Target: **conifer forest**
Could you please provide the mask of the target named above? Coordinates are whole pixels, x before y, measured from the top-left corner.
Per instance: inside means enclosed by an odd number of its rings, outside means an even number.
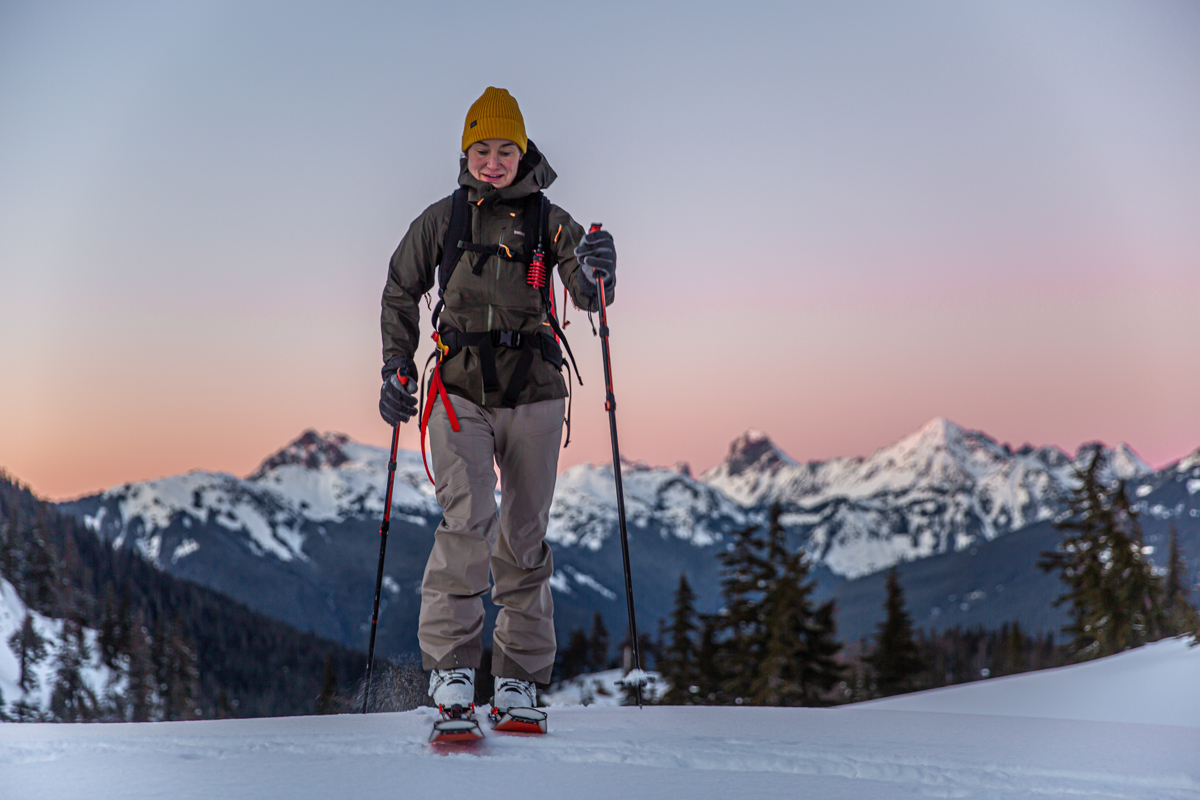
[[[251,611],[217,593],[159,572],[133,550],[110,547],[72,517],[66,516],[6,476],[0,475],[0,575],[11,583],[29,610],[62,621],[62,643],[53,654],[28,613],[7,644],[18,660],[20,697],[0,698],[0,715],[16,721],[138,721],[271,716],[312,713],[344,684],[352,684],[364,672],[365,656]],[[88,663],[108,672],[103,692],[80,678]],[[41,688],[50,692],[49,712],[32,706],[25,696]],[[50,686],[38,687],[39,675],[49,674]],[[50,672],[37,667],[50,658]]]

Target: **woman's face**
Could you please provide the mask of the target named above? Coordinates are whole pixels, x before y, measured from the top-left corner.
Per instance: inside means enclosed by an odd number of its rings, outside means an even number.
[[[471,144],[466,153],[469,173],[478,180],[488,183],[498,188],[507,187],[514,181],[522,152],[516,143],[505,139],[489,139]]]

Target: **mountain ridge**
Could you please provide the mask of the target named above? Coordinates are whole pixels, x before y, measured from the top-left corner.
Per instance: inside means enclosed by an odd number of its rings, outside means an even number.
[[[1071,457],[1056,447],[1012,447],[938,417],[908,436],[869,455],[799,463],[758,430],[736,437],[725,460],[696,478],[684,467],[660,468],[626,460],[622,465],[640,616],[666,617],[680,572],[687,573],[703,605],[713,611],[719,601],[720,573],[717,558],[732,531],[764,522],[771,504],[780,503],[792,546],[807,549],[822,585],[831,593],[893,567],[968,551],[1035,524],[1049,529],[1073,483],[1073,466],[1089,447]],[[117,486],[63,506],[114,547],[133,547],[158,567],[230,594],[252,607],[339,641],[358,645],[369,616],[365,586],[373,585],[388,452],[337,433],[308,430],[269,456],[247,478],[202,471]],[[601,610],[612,630],[623,630],[622,576],[612,465],[577,464],[559,475],[546,538],[555,548],[556,617],[563,632],[589,624],[592,613]],[[392,622],[380,624],[383,650],[411,647],[425,557],[441,515],[418,452],[399,452],[383,603]],[[1163,470],[1152,471],[1128,447],[1109,448],[1113,477],[1125,476],[1150,520],[1197,522],[1192,496],[1200,490],[1200,451]],[[940,579],[934,582],[947,597],[920,598],[928,606],[962,603],[945,598],[986,590],[973,586],[960,590]],[[1042,628],[1057,618],[1021,607],[1025,619]],[[860,631],[869,615],[862,595],[850,630]],[[1011,561],[1020,548],[980,549]],[[975,564],[963,574],[978,583],[988,570]],[[1021,541],[1053,542],[1052,532]],[[956,559],[942,560],[945,569],[958,569]]]

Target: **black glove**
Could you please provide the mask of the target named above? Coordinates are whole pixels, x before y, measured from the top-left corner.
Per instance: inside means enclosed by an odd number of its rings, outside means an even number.
[[[615,268],[616,256],[612,235],[606,230],[588,232],[574,251],[580,265],[580,272],[583,279],[582,287],[585,294],[596,297],[598,283],[602,282],[606,293],[612,290],[615,284]]]
[[[381,388],[379,406],[381,416],[388,425],[393,427],[408,420],[416,413],[418,405],[415,393],[417,379],[412,364],[406,356],[400,355],[390,359],[383,369],[384,382]]]

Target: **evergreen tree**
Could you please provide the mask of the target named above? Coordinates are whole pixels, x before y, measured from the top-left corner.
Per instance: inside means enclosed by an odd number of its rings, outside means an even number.
[[[177,617],[169,626],[159,626],[157,655],[155,664],[162,709],[162,719],[169,721],[192,719],[196,716],[196,699],[198,679],[195,650],[179,632],[179,621]]]
[[[724,571],[722,582],[724,605],[718,618],[722,636],[717,641],[717,672],[721,678],[717,693],[723,701],[815,705],[839,681],[842,670],[835,657],[841,648],[834,635],[834,606],[830,602],[814,610],[811,596],[816,584],[809,580],[810,566],[804,551],[789,552],[779,504],[770,509],[770,523],[765,535],[757,526],[736,532],[728,549],[719,555]]]
[[[155,715],[155,673],[148,633],[141,609],[134,612],[132,628],[130,634],[130,646],[128,658],[128,687],[126,692],[127,704],[129,708],[130,721],[137,722],[151,721]]]
[[[720,626],[720,618],[716,615],[700,615],[700,634],[697,655],[698,689],[697,695],[699,703],[722,704],[724,697],[720,667],[720,647],[717,642],[717,638]]]
[[[695,595],[688,582],[685,574],[681,573],[678,587],[675,594],[670,633],[670,644],[664,648],[663,656],[658,665],[660,674],[670,687],[660,702],[671,705],[690,705],[701,701],[698,697],[701,683],[698,658],[698,648],[695,637],[699,629],[695,608]]]
[[[1073,659],[1079,661],[1110,655],[1161,637],[1166,625],[1161,603],[1161,583],[1144,554],[1140,524],[1128,498],[1123,480],[1106,487],[1101,477],[1105,459],[1101,447],[1091,445],[1087,466],[1075,469],[1079,485],[1069,500],[1069,517],[1055,524],[1065,535],[1057,550],[1044,552],[1038,565],[1046,572],[1058,570],[1068,590],[1055,601],[1055,605],[1071,604],[1071,623],[1064,631],[1070,635]]]
[[[874,649],[866,660],[874,672],[877,690],[882,697],[914,690],[916,677],[921,673],[923,667],[914,638],[911,618],[906,608],[903,590],[899,581],[897,568],[893,567],[888,574],[886,586],[885,620],[877,625]]]
[[[23,590],[19,584],[19,573],[21,572],[20,553],[16,515],[16,508],[15,504],[6,509],[6,518],[0,520],[0,576],[12,582],[20,595]],[[0,482],[7,478],[6,474],[0,469]]]
[[[754,692],[754,679],[766,653],[767,639],[767,621],[763,600],[768,590],[777,581],[777,568],[767,556],[768,545],[757,525],[733,533],[729,548],[718,556],[723,568],[722,589],[724,605],[720,612],[721,635],[717,656],[720,689],[726,701],[743,702]],[[776,524],[781,512],[778,505],[771,509],[772,527]]]
[[[750,702],[759,705],[808,706],[820,704],[823,696],[840,680],[842,669],[835,658],[841,647],[835,638],[832,600],[814,611],[811,595],[816,583],[809,580],[810,565],[804,550],[789,551],[777,508],[773,513],[766,541],[766,557],[777,573],[774,581],[768,585],[761,599],[764,633],[763,651],[750,686]]]
[[[23,557],[23,570],[21,596],[28,606],[49,616],[55,616],[60,606],[59,599],[60,579],[57,560],[47,534],[45,512],[41,510],[35,524],[27,529]]]
[[[589,658],[591,671],[602,671],[609,668],[609,634],[601,614],[598,610],[594,615],[592,629],[589,641]]]
[[[314,711],[319,715],[335,714],[339,713],[340,697],[338,690],[338,680],[335,666],[331,655],[326,655],[321,692],[317,699]]]
[[[1011,623],[1004,623],[1000,629],[998,642],[993,654],[989,671],[992,677],[1003,675],[1017,674],[1029,670],[1028,659],[1028,639],[1021,629],[1019,622],[1015,621]]]
[[[98,628],[97,646],[102,663],[112,669],[120,669],[120,657],[128,652],[129,644],[129,597],[127,591],[123,596],[119,607],[116,601],[113,586],[108,584],[101,605],[101,613]]]
[[[838,660],[842,645],[836,635],[836,602],[830,599],[816,608],[806,641],[807,657],[802,674],[803,706],[824,705],[822,697],[841,681],[845,672],[845,665]]]
[[[569,680],[589,670],[591,661],[591,649],[587,633],[580,627],[571,632],[568,642],[567,647],[560,651],[560,680]]]
[[[8,638],[7,643],[18,663],[18,672],[17,685],[23,694],[27,695],[38,688],[38,679],[33,668],[48,655],[47,642],[36,630],[31,613],[27,612],[21,626]]]
[[[77,722],[94,720],[97,715],[97,700],[92,690],[83,680],[82,670],[91,657],[86,642],[83,627],[77,620],[68,619],[64,621],[62,640],[55,659],[55,680],[50,699],[50,712],[56,720],[64,722]]]
[[[1178,533],[1175,525],[1172,521],[1169,529],[1170,541],[1169,546],[1168,569],[1164,586],[1163,611],[1166,619],[1165,626],[1167,635],[1192,634],[1193,638],[1200,638],[1200,615],[1190,602],[1187,575],[1187,567],[1178,544]]]

